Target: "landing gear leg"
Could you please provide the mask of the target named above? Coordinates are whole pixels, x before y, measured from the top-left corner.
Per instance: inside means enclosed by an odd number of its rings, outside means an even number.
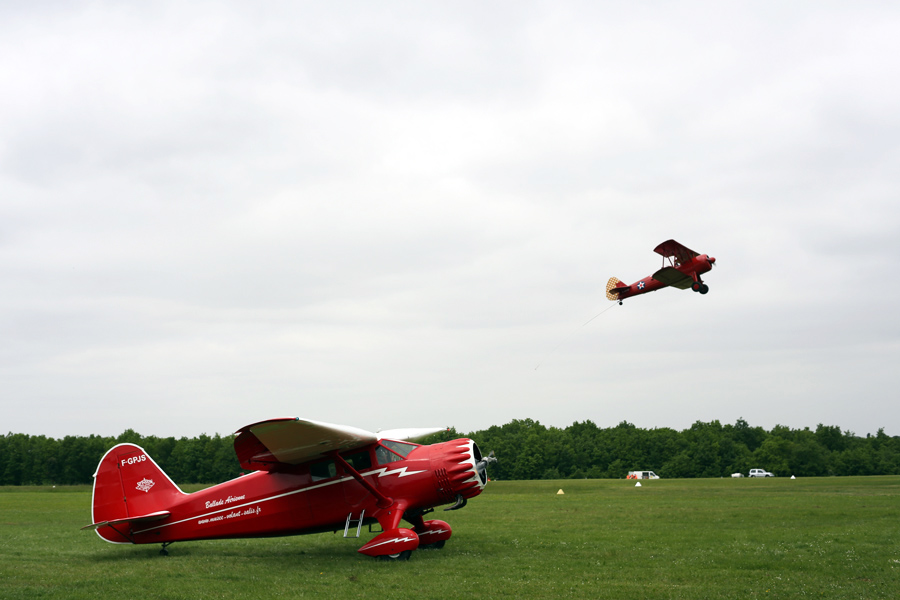
[[[164,556],[168,556],[169,554],[168,549],[167,551],[167,546],[171,545],[174,542],[164,542],[166,543],[162,543],[162,547],[160,551],[160,555]]]

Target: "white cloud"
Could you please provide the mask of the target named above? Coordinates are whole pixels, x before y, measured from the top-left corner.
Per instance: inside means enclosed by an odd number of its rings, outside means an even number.
[[[231,431],[245,423],[287,413],[370,428],[450,423],[465,431],[528,416],[557,426],[588,418],[607,426],[626,419],[642,426],[686,427],[696,420],[745,418],[755,425],[833,423],[862,433],[890,426],[898,332],[891,310],[900,293],[890,274],[900,227],[896,206],[900,54],[895,34],[900,12],[889,5],[846,8],[762,3],[630,7],[578,2],[440,5],[345,3],[130,5],[111,3],[2,9],[0,84],[0,327],[0,375],[7,430],[56,435],[118,432],[128,427],[160,435]],[[669,290],[632,300],[581,326],[609,305],[602,294],[609,275],[632,281],[659,268],[654,245],[670,237],[719,259],[706,297]]]

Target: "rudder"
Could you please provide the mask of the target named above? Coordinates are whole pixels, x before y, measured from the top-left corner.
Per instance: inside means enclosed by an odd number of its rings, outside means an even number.
[[[608,300],[613,301],[619,300],[617,291],[613,291],[617,288],[628,289],[619,279],[615,277],[611,277],[608,281],[606,287],[606,296]]]
[[[119,444],[110,449],[102,458],[94,475],[92,506],[92,520],[94,524],[142,516],[165,510],[184,494],[141,447],[133,444]],[[115,543],[131,543],[129,539],[111,527],[98,527],[97,532],[104,540]]]

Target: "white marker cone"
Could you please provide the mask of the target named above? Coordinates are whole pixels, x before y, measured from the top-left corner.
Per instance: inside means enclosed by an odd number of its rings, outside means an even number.
[[[641,487],[641,483],[639,482],[638,481],[635,485],[635,487]]]
[[[564,495],[564,491],[562,489],[559,489],[558,493],[557,491],[557,495]]]
[[[791,478],[792,480],[796,479],[796,477],[792,475]]]

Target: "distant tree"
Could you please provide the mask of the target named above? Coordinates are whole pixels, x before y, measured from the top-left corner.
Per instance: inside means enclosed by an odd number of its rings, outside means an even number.
[[[793,450],[791,441],[780,436],[769,436],[753,454],[754,462],[759,465],[764,465],[766,469],[779,476],[785,476],[790,475],[790,460]]]
[[[814,431],[777,425],[769,432],[749,425],[742,417],[734,425],[698,421],[682,432],[667,428],[642,429],[624,420],[611,428],[601,428],[591,421],[576,422],[565,428],[547,427],[532,419],[516,419],[504,425],[469,433],[485,453],[493,450],[500,462],[490,464],[489,475],[495,479],[622,478],[630,470],[654,470],[664,477],[722,477],[759,466],[782,476],[900,474],[900,437],[887,435],[883,428],[862,438],[837,426],[818,425]],[[178,483],[215,483],[234,478],[240,471],[231,436],[201,434],[193,438],[143,436],[129,428],[116,437],[90,436],[67,436],[61,439],[12,433],[0,436],[0,485],[89,483],[100,458],[117,443],[133,443],[142,446],[169,476]],[[461,437],[454,427],[427,440],[432,443]]]
[[[839,452],[845,449],[846,443],[840,428],[836,426],[826,426],[820,423],[818,424],[815,432],[815,436],[819,444],[830,452]]]

